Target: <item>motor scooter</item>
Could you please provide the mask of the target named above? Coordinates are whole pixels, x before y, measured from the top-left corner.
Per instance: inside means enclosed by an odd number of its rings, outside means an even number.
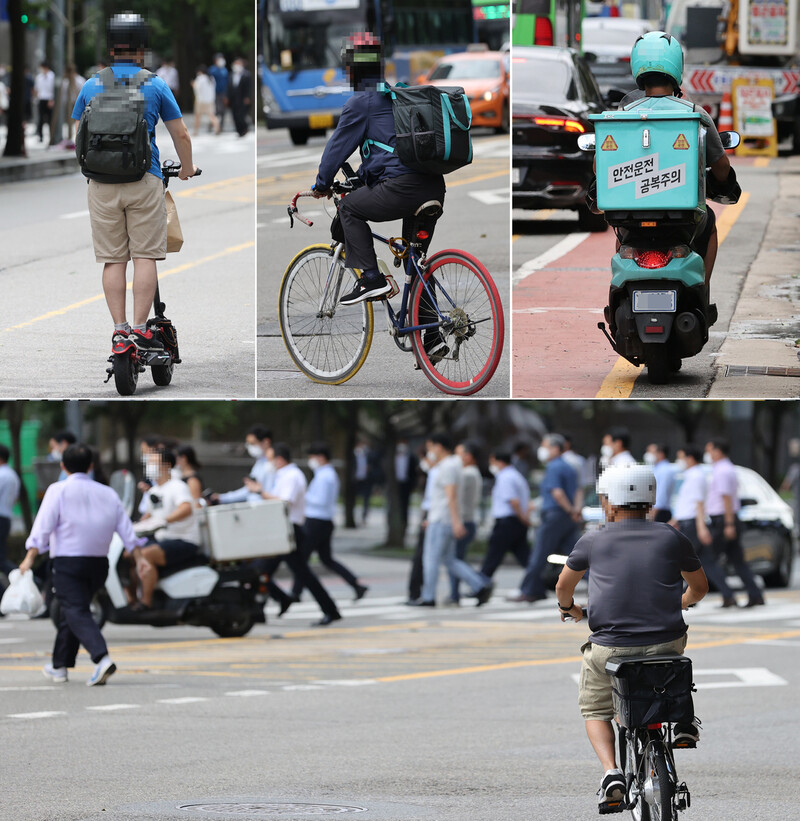
[[[279,501],[270,501],[259,504],[242,503],[201,509],[194,514],[201,517],[202,552],[192,559],[160,575],[154,594],[152,608],[137,610],[131,608],[125,591],[132,565],[119,536],[114,534],[108,554],[109,570],[105,585],[92,602],[93,617],[100,626],[105,623],[149,625],[159,627],[183,624],[209,627],[220,637],[240,637],[246,635],[256,623],[266,623],[264,607],[267,599],[267,579],[253,565],[251,559],[291,552],[295,547],[293,530],[284,503]],[[136,481],[129,471],[118,471],[111,477],[111,484],[120,494],[127,509],[132,510]],[[57,626],[59,618],[59,600],[54,596],[49,614]],[[139,533],[147,533],[149,528],[141,527]]]
[[[703,224],[707,198],[722,204],[735,204],[741,192],[737,184],[724,190],[706,171],[706,130],[693,104],[671,97],[643,97],[624,108],[591,116],[596,133],[579,136],[578,144],[582,151],[595,151],[597,175],[595,212],[602,212],[618,237],[619,246],[611,261],[612,277],[604,321],[597,324],[616,352],[636,366],[645,365],[651,384],[664,384],[681,368],[682,360],[700,352],[708,340],[709,329],[717,320],[717,306],[710,302],[703,258],[690,247]],[[725,149],[739,145],[737,132],[723,132],[719,135]]]

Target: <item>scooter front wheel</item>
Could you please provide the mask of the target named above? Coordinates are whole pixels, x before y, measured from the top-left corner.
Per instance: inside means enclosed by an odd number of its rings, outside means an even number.
[[[168,386],[171,382],[174,370],[174,363],[172,362],[166,365],[155,365],[151,366],[151,375],[156,386]]]
[[[138,381],[139,367],[138,362],[138,358],[133,348],[130,348],[123,353],[114,354],[113,365],[114,378],[116,388],[119,394],[123,396],[129,396],[135,393]]]

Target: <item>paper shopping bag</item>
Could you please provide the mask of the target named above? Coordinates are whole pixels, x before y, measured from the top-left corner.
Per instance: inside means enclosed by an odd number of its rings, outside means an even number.
[[[171,253],[180,251],[184,241],[175,203],[170,192],[166,190],[165,199],[167,214],[167,253]]]

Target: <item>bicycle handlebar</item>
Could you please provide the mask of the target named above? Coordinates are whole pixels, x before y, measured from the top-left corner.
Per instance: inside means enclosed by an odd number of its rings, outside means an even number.
[[[181,169],[181,164],[167,159],[162,165],[161,170],[164,177],[178,177]],[[191,176],[200,176],[203,169],[197,168],[196,172]]]

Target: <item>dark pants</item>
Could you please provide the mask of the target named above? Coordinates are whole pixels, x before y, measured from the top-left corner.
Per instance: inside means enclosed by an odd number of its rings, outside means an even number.
[[[297,549],[291,552],[265,560],[263,567],[265,572],[270,576],[274,574],[282,562],[286,563],[295,576],[295,584],[299,583],[309,590],[325,614],[336,617],[340,616],[338,609],[318,578],[309,567],[304,552],[303,528],[295,523],[294,532]]]
[[[753,573],[745,560],[741,542],[741,524],[737,519],[736,526],[736,537],[732,540],[726,539],[724,533],[724,515],[711,516],[710,530],[713,540],[712,548],[715,563],[720,570],[718,578],[711,577],[706,568],[706,575],[722,593],[725,598],[733,597],[733,592],[726,582],[724,568],[728,563],[732,565],[736,574],[743,582],[750,598],[758,600],[762,598],[762,593],[755,580]]]
[[[374,271],[378,268],[371,230],[367,221],[381,222],[399,219],[403,219],[403,237],[410,233],[413,214],[424,202],[435,200],[444,204],[445,189],[444,178],[440,176],[412,173],[382,181],[370,187],[365,186],[347,195],[340,203],[338,211],[345,238],[345,253],[348,267]]]
[[[303,547],[306,563],[316,551],[323,565],[337,574],[355,590],[358,586],[357,579],[350,570],[332,557],[331,540],[334,528],[333,521],[307,518],[304,527]],[[298,599],[303,591],[304,586],[299,576],[295,576],[293,595]]]
[[[355,485],[355,493],[356,499],[362,498],[362,523],[366,523],[373,486],[373,479],[369,477],[365,479],[356,480]]]
[[[247,116],[248,111],[243,102],[231,101],[231,110],[236,130],[239,136],[244,136],[248,133],[249,127]]]
[[[43,141],[43,128],[46,123],[48,127],[48,135],[50,135],[50,130],[51,114],[52,110],[50,106],[50,101],[44,100],[38,100],[37,104],[39,119],[38,121],[37,132],[40,141]]]
[[[104,586],[108,573],[108,560],[104,557],[56,557],[52,563],[54,594],[60,605],[60,615],[52,658],[53,668],[74,668],[80,644],[84,646],[95,665],[107,654],[107,646],[100,630],[91,615],[90,604],[95,594]]]
[[[530,550],[527,539],[527,527],[515,516],[496,519],[491,535],[486,554],[480,572],[491,578],[502,562],[507,552],[511,552],[522,567],[527,567],[530,556]]]
[[[7,540],[10,532],[11,524],[11,519],[0,515],[0,572],[7,574],[16,567],[15,565],[7,559]]]
[[[456,559],[465,560],[469,545],[475,538],[477,526],[475,522],[464,522],[464,526],[467,532],[464,537],[456,541],[455,550]],[[451,601],[456,602],[460,600],[459,585],[459,578],[452,574],[449,574],[451,586]]]
[[[404,528],[408,523],[408,516],[411,498],[415,485],[414,480],[409,480],[404,482],[398,482],[398,493],[400,508],[400,513]]]
[[[424,524],[428,513],[423,512],[423,517],[419,531],[417,542],[412,560],[408,586],[409,596],[409,600],[414,601],[420,598],[421,594],[424,575],[423,570],[423,558],[425,534],[425,529]]]
[[[534,546],[521,587],[522,595],[544,597],[546,591],[542,578],[542,574],[549,554],[569,555],[579,536],[577,525],[570,515],[560,509],[552,509],[542,513],[542,522],[537,532]]]

